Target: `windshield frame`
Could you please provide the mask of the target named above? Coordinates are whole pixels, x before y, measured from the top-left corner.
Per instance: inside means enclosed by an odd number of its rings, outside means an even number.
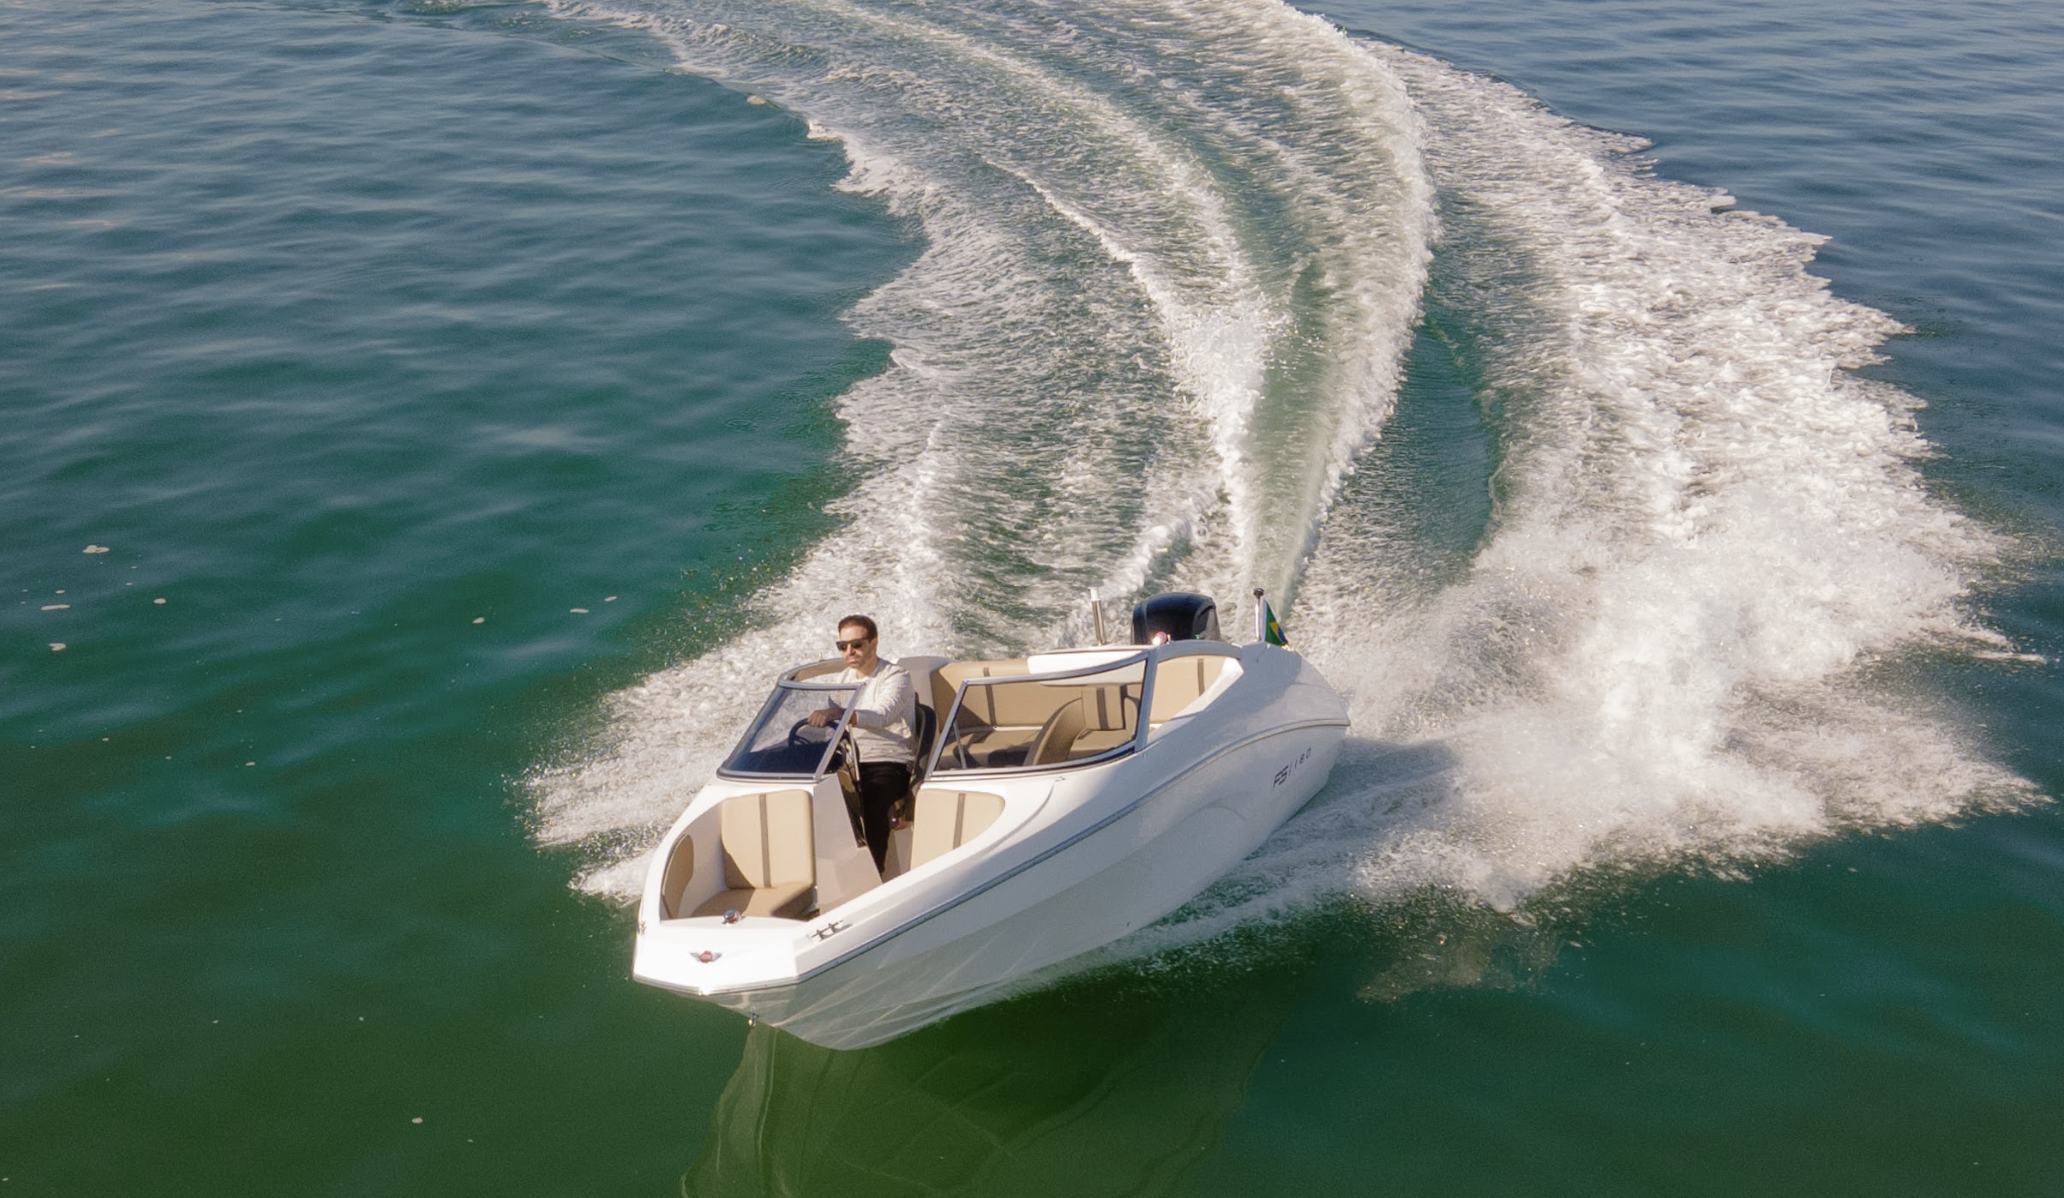
[[[819,781],[837,767],[832,760],[838,748],[845,740],[854,712],[851,700],[862,684],[857,682],[795,681],[793,669],[779,679],[766,700],[716,770],[718,777],[746,780],[774,779]],[[844,709],[839,719],[831,728],[831,734],[811,771],[780,770],[772,771],[736,768],[733,763],[746,754],[755,734],[759,733],[792,692],[844,692],[847,701],[839,705]]]
[[[1077,668],[1029,674],[965,679],[956,688],[952,705],[938,724],[939,731],[933,750],[926,763],[923,777],[929,784],[940,772],[969,687],[1055,682],[1093,677],[1137,666],[1142,666],[1142,690],[1138,701],[1139,725],[1132,739],[1089,757],[1039,766],[1017,765],[945,769],[944,774],[968,778],[998,775],[1023,775],[1059,772],[1089,767],[1144,750],[1150,729],[1145,713],[1151,710],[1156,659],[1151,647],[1142,647],[1137,653]]]

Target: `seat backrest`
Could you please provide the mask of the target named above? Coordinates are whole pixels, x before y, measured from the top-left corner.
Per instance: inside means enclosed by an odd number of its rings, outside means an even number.
[[[1114,748],[1126,740],[1120,734],[1137,729],[1131,718],[1138,708],[1136,695],[1129,693],[1135,688],[1122,684],[1092,684],[1071,688],[1077,696],[1053,712],[1034,740],[1025,762],[1029,767],[1065,763],[1077,754],[1073,751],[1088,737],[1091,751],[1099,752]]]
[[[1069,756],[1071,760],[1097,756],[1130,744],[1138,734],[1138,684],[1132,684],[1086,687],[1084,697],[1085,729],[1076,739]]]
[[[1008,660],[973,660],[949,662],[937,668],[931,677],[935,709],[941,718],[951,709],[959,684],[969,678],[1025,676],[1029,671],[1027,663],[1022,659]],[[969,714],[963,720],[980,722],[993,726],[1010,721],[999,720],[990,692],[995,688],[977,687],[969,693]],[[1039,718],[1031,721],[1034,726],[1043,721],[1046,713],[1042,712]]]
[[[1166,659],[1156,664],[1149,722],[1157,725],[1172,717],[1197,699],[1217,680],[1226,660],[1221,656],[1200,654]]]
[[[720,833],[723,846],[726,883],[731,889],[760,889],[797,883],[815,884],[815,857],[810,792],[793,789],[734,797],[725,801],[720,812]]]
[[[936,737],[938,718],[936,707],[919,701],[915,706],[916,710],[915,747],[915,763],[918,770],[924,769],[929,763]]]
[[[1033,742],[1026,760],[1027,766],[1043,766],[1066,762],[1076,740],[1085,729],[1084,699],[1079,698],[1067,702],[1049,717]]]
[[[1120,731],[1135,727],[1133,719],[1137,712],[1139,683],[1088,685],[1081,688],[1085,731]]]
[[[919,791],[912,831],[911,868],[916,867],[942,856],[972,839],[993,824],[1003,811],[1004,799],[994,794],[927,787]]]

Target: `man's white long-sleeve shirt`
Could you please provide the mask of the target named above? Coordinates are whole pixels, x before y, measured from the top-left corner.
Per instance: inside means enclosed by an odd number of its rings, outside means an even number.
[[[915,691],[911,676],[890,660],[878,659],[875,673],[862,680],[850,667],[840,673],[834,681],[860,684],[850,705],[852,735],[860,763],[914,764]]]

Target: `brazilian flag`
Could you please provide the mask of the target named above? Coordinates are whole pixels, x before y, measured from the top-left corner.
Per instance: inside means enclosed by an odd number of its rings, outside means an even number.
[[[1263,643],[1281,647],[1288,647],[1287,640],[1271,606],[1263,598],[1262,603],[1263,629]]]

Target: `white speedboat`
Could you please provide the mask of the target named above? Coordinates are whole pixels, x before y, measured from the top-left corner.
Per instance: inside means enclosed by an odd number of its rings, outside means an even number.
[[[1135,609],[1135,645],[1105,645],[998,660],[902,657],[920,696],[921,775],[910,828],[898,831],[886,866],[878,872],[852,814],[854,755],[844,724],[812,729],[805,718],[831,701],[849,709],[854,685],[832,682],[844,663],[825,661],[785,672],[743,739],[658,845],[640,904],[633,973],[638,980],[721,1004],[829,1048],[856,1048],[884,1041],[982,1002],[1028,974],[1103,945],[1175,910],[1252,851],[1326,782],[1348,722],[1344,704],[1313,666],[1285,647],[1219,641],[1215,612],[1203,596],[1166,595]]]

